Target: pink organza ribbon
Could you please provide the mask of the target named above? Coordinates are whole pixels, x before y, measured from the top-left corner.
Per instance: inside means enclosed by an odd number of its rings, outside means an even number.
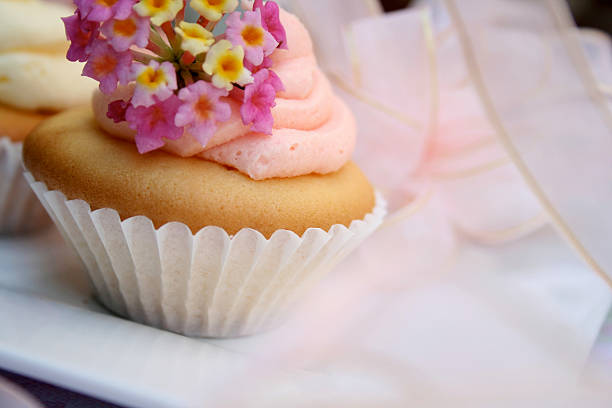
[[[325,2],[328,12],[321,18],[315,11],[321,6],[317,1],[307,2],[288,1],[286,5],[303,20],[313,35],[321,65],[326,69],[338,91],[349,104],[357,117],[359,132],[355,158],[377,186],[386,193],[393,209],[400,209],[415,197],[411,194],[404,196],[406,190],[415,191],[415,186],[429,185],[442,203],[445,215],[455,230],[482,243],[497,243],[517,239],[543,226],[547,221],[547,215],[506,152],[486,114],[467,67],[456,30],[444,8],[415,10],[411,9],[384,15],[366,0],[345,7],[341,2]],[[555,51],[544,45],[521,47],[528,38],[509,29],[504,32],[515,39],[509,42],[502,29],[499,40],[504,46],[494,52],[511,54],[532,63],[532,75],[507,80],[518,82],[520,99],[509,102],[521,103],[521,99],[534,98],[550,75]],[[596,41],[592,32],[585,32],[583,36],[591,50],[590,60],[596,72],[606,72],[603,55],[610,45],[602,40]]]

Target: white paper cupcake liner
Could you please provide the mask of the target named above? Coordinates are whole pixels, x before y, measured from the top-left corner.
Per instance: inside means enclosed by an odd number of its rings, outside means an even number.
[[[301,237],[291,231],[278,230],[268,239],[255,230],[247,228],[230,237],[221,227],[207,226],[194,235],[184,223],[173,222],[156,229],[150,219],[144,216],[133,217],[122,221],[115,210],[107,208],[91,211],[89,204],[82,200],[67,200],[62,192],[48,190],[44,182],[36,182],[30,173],[25,173],[30,185],[68,242],[72,244],[83,261],[99,300],[115,313],[145,324],[192,336],[215,337],[233,337],[255,333],[277,324],[296,299],[380,225],[386,212],[386,203],[379,193],[376,197],[376,207],[362,220],[354,220],[348,228],[339,224],[332,226],[328,232],[318,228],[308,229]]]
[[[0,137],[0,234],[20,233],[34,230],[51,224],[48,216],[23,176],[23,169],[21,157],[22,143],[16,143],[5,137]]]

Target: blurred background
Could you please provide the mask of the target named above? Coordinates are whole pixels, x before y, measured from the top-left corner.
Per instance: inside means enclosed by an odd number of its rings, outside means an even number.
[[[612,0],[568,0],[569,5],[576,21],[579,26],[595,28],[605,31],[612,36]],[[403,8],[419,1],[415,0],[380,0],[383,6],[386,11],[391,11]]]

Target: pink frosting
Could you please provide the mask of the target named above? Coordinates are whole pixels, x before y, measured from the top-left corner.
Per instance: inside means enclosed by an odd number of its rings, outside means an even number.
[[[272,110],[274,121],[272,135],[266,135],[253,132],[242,123],[239,112],[239,103],[228,97],[226,101],[231,104],[232,114],[230,120],[218,124],[218,129],[204,148],[188,132],[178,141],[167,141],[164,150],[185,157],[196,156],[235,168],[257,180],[278,177],[292,177],[312,173],[325,174],[338,170],[349,160],[354,149],[356,131],[354,119],[347,107],[334,94],[326,77],[318,68],[308,32],[296,17],[281,10],[281,20],[287,32],[289,50],[276,50],[272,56],[274,63],[272,68],[283,81],[286,90],[277,94],[276,105]],[[135,133],[125,122],[116,124],[106,117],[108,102],[118,99],[129,100],[133,88],[123,87],[109,97],[97,91],[93,100],[94,113],[100,126],[112,135],[132,141]]]

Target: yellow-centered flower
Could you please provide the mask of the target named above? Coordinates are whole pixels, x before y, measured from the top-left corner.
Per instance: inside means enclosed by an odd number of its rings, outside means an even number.
[[[237,8],[238,4],[238,0],[192,0],[189,5],[195,10],[202,16],[208,20],[212,22],[220,20],[224,13],[228,13],[233,11]]]
[[[173,90],[177,89],[176,74],[174,67],[170,62],[166,61],[161,64],[154,60],[147,65],[136,63],[132,65],[132,78],[136,81],[136,86],[132,100],[133,106],[152,106],[155,102],[154,96],[161,101],[166,99],[173,94]]]
[[[133,8],[141,17],[150,17],[153,24],[159,26],[166,22],[173,20],[184,5],[182,0],[140,0]]]
[[[253,78],[249,70],[246,69],[243,64],[244,52],[243,48],[239,46],[234,46],[227,40],[221,40],[211,47],[207,55],[202,67],[205,72],[212,76],[212,82],[216,87],[231,90],[234,82],[240,85],[245,85],[253,82]]]
[[[152,91],[157,89],[163,85],[166,85],[167,79],[165,73],[161,70],[156,70],[151,67],[146,67],[136,78],[136,83]]]
[[[175,27],[175,31],[181,38],[181,48],[185,51],[189,51],[194,57],[202,53],[208,51],[215,40],[213,34],[197,23],[190,23],[183,21],[179,23],[178,27]]]

